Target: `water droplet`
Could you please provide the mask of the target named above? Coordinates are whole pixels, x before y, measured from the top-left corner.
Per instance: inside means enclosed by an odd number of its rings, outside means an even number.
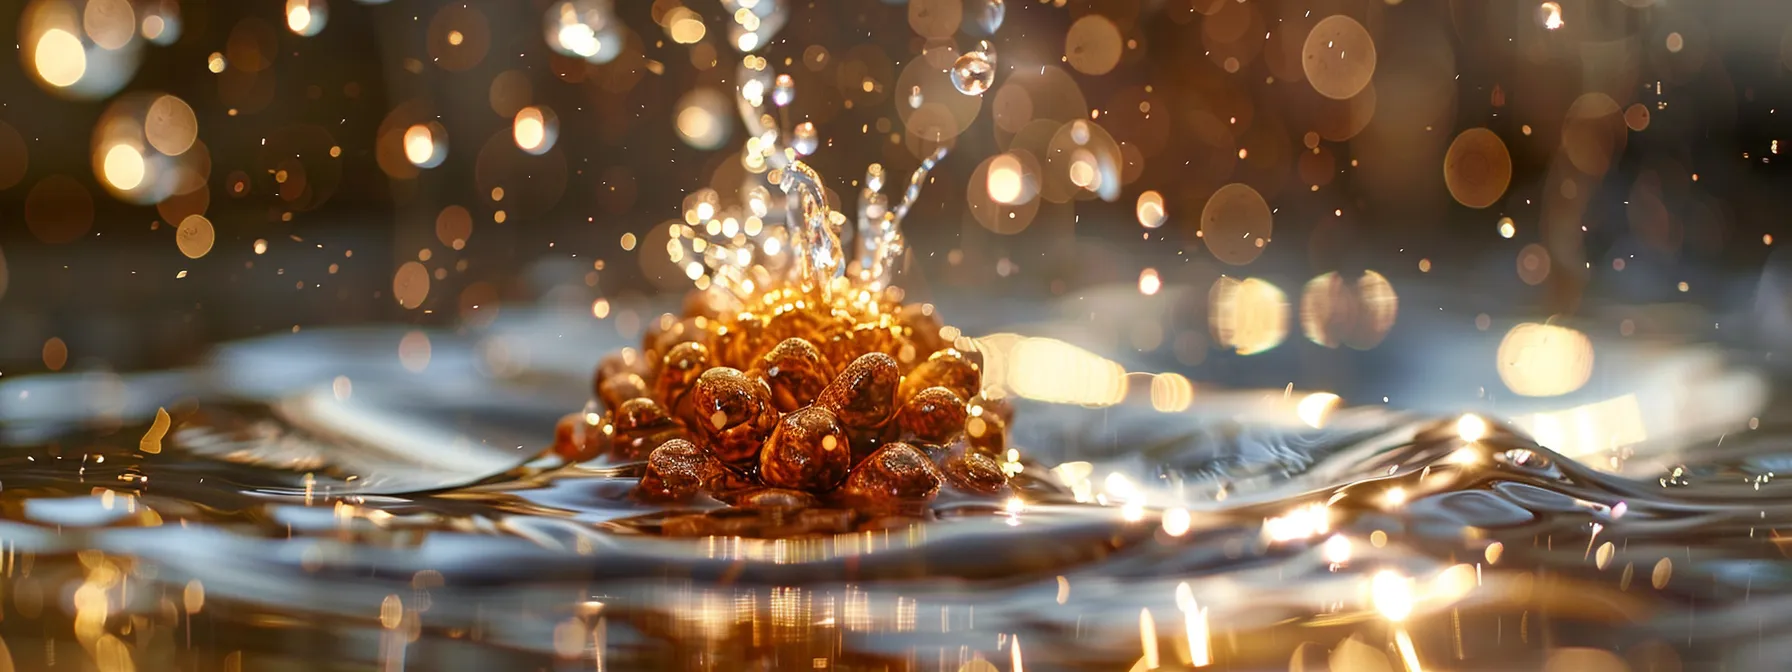
[[[918,109],[924,101],[923,95],[919,85],[916,85],[911,88],[907,101],[911,109]]]
[[[772,97],[773,104],[780,107],[789,105],[794,100],[794,79],[788,74],[781,74],[776,77]]]
[[[982,0],[981,10],[977,16],[978,25],[985,31],[992,34],[999,29],[1005,19],[1005,5],[1003,0]]]
[[[963,54],[955,62],[950,71],[952,83],[957,90],[967,95],[980,95],[990,89],[995,75],[995,57],[984,42],[983,48]]]
[[[796,126],[793,132],[792,148],[800,155],[807,156],[813,154],[817,149],[819,144],[818,133],[812,122],[805,122]]]

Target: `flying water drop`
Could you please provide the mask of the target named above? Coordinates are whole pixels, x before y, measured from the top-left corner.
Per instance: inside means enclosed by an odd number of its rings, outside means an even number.
[[[1005,19],[1005,5],[1003,0],[972,0],[981,6],[973,15],[979,27],[988,34],[993,34],[999,29]]]
[[[965,53],[958,58],[950,69],[951,80],[955,88],[963,94],[975,96],[983,94],[991,88],[995,75],[996,57],[987,42],[982,42],[979,49]]]
[[[818,148],[819,142],[817,129],[812,122],[805,122],[796,126],[793,132],[792,147],[798,155],[808,156],[814,153]]]
[[[913,86],[907,98],[907,102],[911,109],[917,109],[924,103],[924,98],[921,89],[919,85]]]
[[[788,105],[794,100],[794,79],[788,74],[781,74],[776,77],[772,94],[772,102],[780,108]]]

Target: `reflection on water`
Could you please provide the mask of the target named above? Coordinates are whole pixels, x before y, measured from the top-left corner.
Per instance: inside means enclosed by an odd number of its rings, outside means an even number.
[[[553,379],[549,342],[508,346],[539,359],[494,373],[490,349],[442,334],[363,332],[298,337],[226,349],[212,369],[132,377],[23,379],[8,384],[0,501],[0,651],[16,670],[88,663],[102,670],[303,668],[323,656],[380,669],[1333,669],[1759,669],[1785,657],[1783,604],[1792,597],[1779,525],[1792,511],[1774,475],[1787,459],[1772,425],[1748,432],[1734,414],[1759,405],[1748,382],[1680,373],[1682,386],[1732,410],[1707,423],[1662,415],[1659,389],[1518,416],[1416,415],[1342,406],[1331,392],[1198,390],[1180,375],[1138,380],[1119,364],[1053,339],[1006,334],[990,338],[992,372],[1021,398],[1015,440],[1043,464],[1016,465],[1017,498],[1004,502],[941,499],[932,510],[891,515],[765,500],[731,508],[708,498],[668,511],[629,498],[639,464],[562,465],[538,454],[556,417],[585,381]],[[1087,357],[1053,382],[1032,359]],[[1077,376],[1116,381],[1111,387],[1063,385]]]

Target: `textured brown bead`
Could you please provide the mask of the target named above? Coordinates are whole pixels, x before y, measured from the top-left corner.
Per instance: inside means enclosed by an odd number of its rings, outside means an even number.
[[[753,315],[744,315],[735,322],[717,330],[711,340],[713,352],[719,365],[743,369],[751,368],[758,357],[768,346],[764,344],[765,320]]]
[[[972,447],[979,451],[992,456],[1003,456],[1006,450],[1007,423],[998,415],[987,413],[972,413],[964,422],[965,435]]]
[[[991,496],[1008,493],[1008,478],[995,460],[960,441],[944,450],[939,465],[947,483],[957,489],[973,494]]]
[[[687,395],[695,386],[702,373],[712,367],[711,354],[707,346],[699,343],[688,342],[676,345],[665,355],[653,381],[653,397],[673,413],[673,417],[689,421]]]
[[[592,428],[594,432],[607,436],[609,447],[608,452],[614,457],[625,460],[637,460],[646,458],[655,448],[673,438],[683,438],[683,430],[667,413],[664,407],[651,399],[643,397],[625,401],[596,427]],[[587,434],[588,440],[598,438],[594,435]]]
[[[902,433],[927,443],[944,444],[964,431],[967,412],[965,404],[957,394],[943,387],[930,387],[919,392],[907,401],[898,412],[897,421]]]
[[[936,496],[942,481],[940,470],[922,451],[911,445],[899,442],[887,444],[869,456],[853,470],[842,490],[843,494],[863,504],[876,504],[896,500],[926,500]]]
[[[944,387],[952,391],[962,399],[968,399],[980,393],[981,385],[979,368],[973,359],[955,349],[947,348],[934,353],[924,362],[915,367],[902,381],[901,396],[906,399],[929,387]]]
[[[651,392],[643,377],[633,372],[623,372],[602,380],[598,385],[597,396],[606,408],[614,409],[619,407],[622,403],[630,399],[649,396]]]
[[[774,404],[779,411],[787,413],[811,404],[834,377],[830,363],[814,345],[805,339],[793,337],[780,342],[756,361],[751,371],[766,381],[772,391]]]
[[[812,492],[825,492],[833,489],[846,477],[852,463],[847,433],[832,411],[817,407],[807,407],[785,415],[760,454],[759,478],[769,486]]]
[[[887,354],[873,352],[859,356],[824,389],[815,403],[832,411],[848,429],[862,430],[882,427],[896,411],[896,391],[901,378],[895,360]]]
[[[737,466],[751,465],[756,461],[762,446],[777,426],[778,414],[772,405],[770,388],[761,380],[749,377],[737,369],[716,366],[698,376],[691,397],[692,421],[708,448],[723,462]]]
[[[645,474],[639,483],[637,492],[645,499],[660,501],[680,501],[687,500],[696,495],[720,467],[709,453],[688,441],[680,439],[673,439],[656,448],[649,457]]]

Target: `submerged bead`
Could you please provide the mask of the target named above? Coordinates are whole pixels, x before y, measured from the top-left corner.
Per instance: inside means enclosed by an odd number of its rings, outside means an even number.
[[[888,503],[892,500],[928,500],[936,495],[941,485],[942,477],[939,469],[922,451],[911,445],[900,442],[887,444],[870,455],[853,470],[842,490],[843,494],[864,504]]]
[[[978,495],[993,496],[1008,493],[1008,477],[996,461],[962,442],[958,442],[944,450],[938,463],[947,483],[959,490]]]
[[[660,501],[683,501],[694,497],[720,468],[712,456],[698,446],[682,439],[673,439],[656,448],[649,457],[646,472],[638,486],[637,492],[645,499]]]
[[[813,492],[825,492],[833,489],[846,477],[852,463],[847,433],[832,411],[812,406],[789,413],[779,423],[760,456],[759,476],[768,486]]]

